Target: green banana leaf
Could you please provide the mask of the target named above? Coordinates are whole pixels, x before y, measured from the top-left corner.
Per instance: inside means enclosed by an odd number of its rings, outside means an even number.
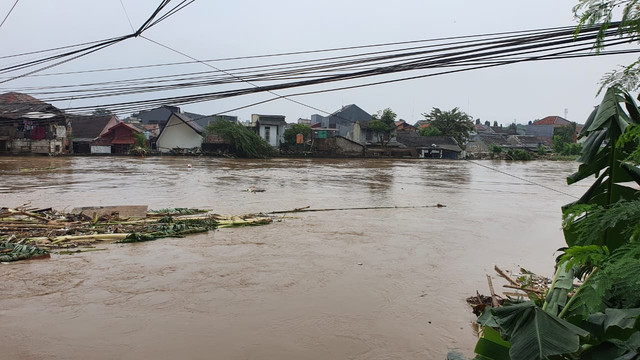
[[[486,326],[482,337],[479,340],[474,350],[477,355],[476,359],[491,360],[510,360],[509,352],[510,346],[509,342],[502,339],[498,331],[490,327]]]
[[[512,359],[531,360],[546,359],[553,355],[571,354],[577,352],[580,347],[580,337],[587,337],[588,332],[564,320],[549,314],[531,302],[526,302],[515,305],[494,309],[493,312],[504,334],[508,336],[511,347],[508,353]]]

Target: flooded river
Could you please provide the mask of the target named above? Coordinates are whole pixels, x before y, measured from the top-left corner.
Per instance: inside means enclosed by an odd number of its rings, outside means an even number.
[[[93,205],[148,204],[151,208],[200,207],[227,214],[292,209],[309,205],[313,208],[343,208],[385,206],[405,207],[444,204],[443,208],[408,208],[301,213],[264,227],[224,229],[206,234],[136,244],[106,245],[109,250],[69,256],[53,255],[51,259],[0,265],[0,359],[443,359],[450,348],[471,355],[476,340],[471,325],[474,317],[464,299],[477,291],[488,293],[486,274],[494,275],[493,264],[516,271],[520,265],[543,275],[551,275],[555,250],[563,245],[559,207],[573,198],[504,174],[510,174],[573,195],[583,194],[588,184],[567,187],[565,177],[577,169],[576,163],[566,162],[435,161],[348,159],[302,159],[246,160],[202,158],[87,158],[0,157],[0,206],[17,206],[29,202],[31,206],[64,209]],[[267,190],[261,193],[245,192],[253,185]]]

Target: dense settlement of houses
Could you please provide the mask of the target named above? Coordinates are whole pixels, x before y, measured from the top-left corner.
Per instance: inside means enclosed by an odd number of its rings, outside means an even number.
[[[238,122],[237,116],[206,116],[182,111],[175,106],[163,106],[150,110],[142,111],[122,120],[113,114],[95,115],[79,115],[69,114],[51,105],[26,94],[11,92],[0,95],[0,153],[9,154],[127,154],[136,142],[136,134],[144,134],[151,148],[161,154],[214,153],[225,146],[225,141],[214,134],[207,134],[205,128],[220,118],[233,122]],[[373,116],[354,104],[343,107],[329,116],[311,115],[310,119],[299,119],[298,123],[310,125],[312,132],[308,143],[313,145],[313,153],[322,156],[374,156],[383,153],[393,156],[408,157],[456,159],[467,156],[482,156],[488,154],[492,145],[534,151],[541,145],[547,148],[551,145],[555,128],[570,125],[569,121],[558,116],[550,116],[527,125],[514,128],[492,127],[477,120],[470,139],[463,150],[454,138],[445,136],[420,136],[416,127],[401,120],[397,121],[388,142],[381,144],[369,125]],[[253,114],[250,122],[244,123],[273,147],[278,148],[282,142],[285,129],[289,126],[282,115],[265,115]]]

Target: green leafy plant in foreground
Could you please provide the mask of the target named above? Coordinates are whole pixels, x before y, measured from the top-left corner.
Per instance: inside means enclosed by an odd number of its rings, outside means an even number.
[[[553,282],[543,302],[534,297],[531,301],[506,305],[501,308],[487,308],[478,321],[485,329],[475,349],[478,359],[640,359],[640,224],[640,170],[633,161],[633,154],[638,153],[638,128],[640,113],[634,99],[620,88],[609,88],[600,106],[596,108],[587,121],[581,135],[587,137],[581,156],[578,160],[581,164],[577,172],[567,178],[568,183],[572,184],[594,176],[596,181],[579,200],[563,208],[563,228],[567,246],[559,257]],[[573,288],[576,280],[583,282],[579,287]]]

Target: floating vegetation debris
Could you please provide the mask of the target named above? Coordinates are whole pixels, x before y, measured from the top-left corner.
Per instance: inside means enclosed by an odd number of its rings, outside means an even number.
[[[69,255],[81,252],[103,250],[93,248],[93,244],[109,242],[126,243],[148,241],[168,237],[179,238],[191,234],[207,232],[219,228],[265,225],[273,221],[271,217],[263,215],[254,215],[230,216],[215,214],[203,209],[173,208],[145,211],[143,206],[143,216],[120,217],[120,213],[139,213],[141,206],[98,207],[92,212],[92,208],[79,208],[83,211],[73,211],[69,213],[54,210],[50,208],[42,209],[29,209],[23,206],[18,208],[0,208],[0,261],[4,262],[31,259],[38,257],[49,256],[50,249],[62,249],[58,254]],[[105,215],[106,209],[118,209]]]
[[[32,172],[43,171],[47,171],[56,169],[56,167],[52,166],[48,166],[50,167],[38,168],[22,168],[18,170],[21,172]]]
[[[184,208],[164,208],[166,209],[154,210],[150,210],[148,215],[154,215],[158,214],[165,215],[192,215],[196,214],[207,213],[211,210],[198,209]]]
[[[7,242],[2,242],[0,245],[0,262],[10,262],[29,259],[38,258],[46,258],[50,257],[49,251],[36,247],[22,244],[18,244]]]

